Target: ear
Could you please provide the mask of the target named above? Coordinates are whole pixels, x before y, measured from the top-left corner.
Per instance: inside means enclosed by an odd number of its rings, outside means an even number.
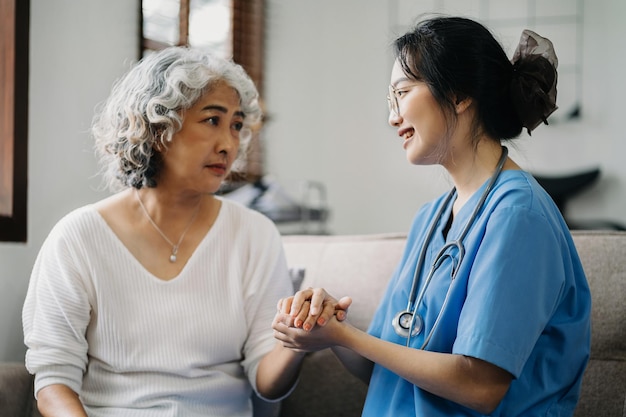
[[[457,97],[455,101],[455,110],[457,114],[457,115],[461,114],[465,111],[472,105],[473,101],[471,97]]]
[[[151,128],[154,141],[152,146],[154,150],[155,150],[159,153],[163,153],[165,149],[165,147],[163,143],[162,144],[162,139],[163,129],[159,127],[154,127],[152,128]]]

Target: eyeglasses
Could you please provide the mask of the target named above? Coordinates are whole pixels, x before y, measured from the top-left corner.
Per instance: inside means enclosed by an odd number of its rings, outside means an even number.
[[[391,85],[389,85],[387,98],[388,106],[389,111],[394,113],[397,116],[399,116],[399,103],[398,99],[399,95],[406,92],[406,90],[417,85],[417,83],[414,84],[404,85],[400,88],[395,88]]]

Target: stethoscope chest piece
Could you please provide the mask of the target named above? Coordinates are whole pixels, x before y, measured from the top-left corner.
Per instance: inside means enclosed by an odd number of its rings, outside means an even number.
[[[423,320],[419,314],[415,314],[408,310],[404,310],[397,313],[392,322],[392,325],[396,333],[400,336],[405,337],[409,337],[409,330],[411,333],[411,337],[417,336],[422,330],[423,326]]]

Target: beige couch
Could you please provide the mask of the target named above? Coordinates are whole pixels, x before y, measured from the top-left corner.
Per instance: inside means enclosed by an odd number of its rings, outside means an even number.
[[[593,297],[591,359],[584,377],[581,398],[575,417],[626,417],[626,232],[584,232],[576,231],[573,236],[588,277]],[[404,235],[372,235],[368,236],[329,236],[325,237],[303,236],[285,237],[284,241],[289,265],[307,268],[303,286],[324,287],[337,297],[349,295],[354,299],[349,314],[350,322],[362,329],[366,328],[390,277],[403,251]],[[324,351],[308,355],[299,384],[294,393],[282,403],[282,417],[359,416],[366,392],[366,386],[345,371],[331,353]]]
[[[581,399],[575,416],[604,417],[626,417],[626,232],[574,232],[574,238],[590,283],[593,299],[593,323],[591,360],[584,377]],[[404,235],[388,235],[336,236],[286,236],[284,240],[289,266],[305,268],[306,273],[302,286],[323,286],[336,296],[351,295],[354,301],[349,313],[350,321],[359,328],[365,329],[393,271],[403,251]],[[328,350],[307,355],[299,385],[290,397],[282,402],[281,417],[359,416],[367,388],[364,384],[346,372]],[[14,417],[33,416],[32,409],[32,381],[21,364],[2,364],[0,368],[0,416]]]

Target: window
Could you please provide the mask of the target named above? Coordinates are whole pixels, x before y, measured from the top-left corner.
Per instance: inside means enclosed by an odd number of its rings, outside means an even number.
[[[261,93],[263,85],[263,68],[264,0],[142,0],[142,51],[157,50],[174,45],[208,48],[221,56],[232,59],[244,67],[256,84]]]
[[[1,105],[0,118],[0,241],[25,242],[27,237],[27,125],[28,104],[29,8],[30,4],[29,0],[0,0],[0,101]]]

